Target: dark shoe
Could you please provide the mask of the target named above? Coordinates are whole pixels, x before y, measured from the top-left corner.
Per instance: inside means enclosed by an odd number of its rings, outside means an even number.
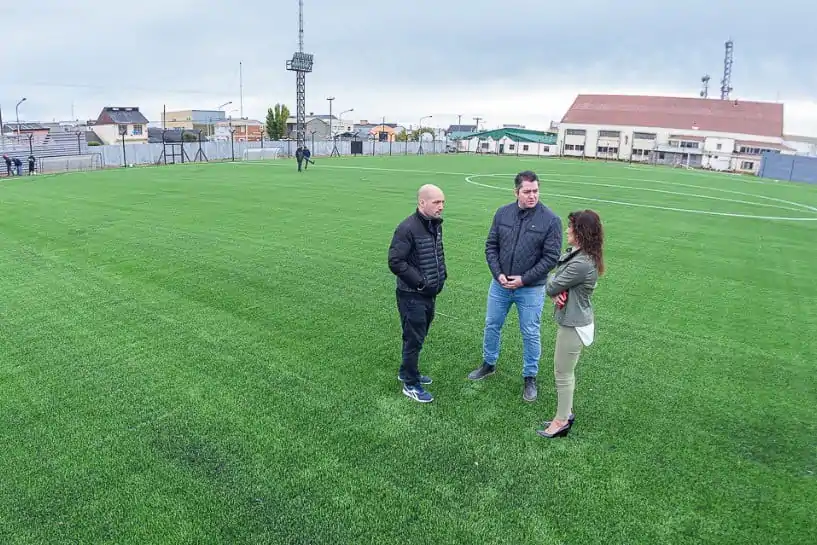
[[[423,389],[421,385],[413,386],[409,386],[404,383],[402,390],[403,394],[412,399],[419,402],[424,403],[428,403],[433,401],[433,396],[428,392]]]
[[[537,396],[536,377],[525,377],[524,379],[523,398],[525,401],[532,402],[536,400]]]
[[[541,430],[537,430],[537,434],[542,437],[549,438],[566,437],[568,434],[572,426],[570,422],[563,427],[558,430],[552,434],[548,434],[546,431],[547,427]]]
[[[495,365],[491,365],[483,363],[479,368],[473,371],[469,374],[467,378],[475,381],[480,380],[495,373]]]
[[[568,422],[572,427],[572,423],[573,425],[575,419],[575,415],[572,413],[570,413],[568,418]],[[547,429],[550,425],[552,421],[544,421],[542,425],[543,429]]]
[[[432,384],[432,380],[429,376],[421,375],[419,378],[420,384],[424,385],[428,385]],[[397,378],[401,382],[405,382],[404,378],[398,374]]]

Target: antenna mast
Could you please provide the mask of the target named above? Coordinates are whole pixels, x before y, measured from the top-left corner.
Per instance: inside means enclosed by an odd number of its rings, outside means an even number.
[[[721,82],[721,100],[729,100],[729,94],[733,89],[731,86],[731,77],[733,61],[733,42],[731,39],[725,42],[725,48],[724,65],[723,78]]]
[[[299,0],[299,52],[302,53],[304,52],[304,30],[303,7],[303,0]]]
[[[287,70],[296,72],[296,138],[298,147],[304,147],[306,138],[305,131],[305,81],[306,73],[312,72],[313,64],[313,55],[304,52],[304,33],[303,10],[303,0],[299,0],[299,49],[287,63]]]

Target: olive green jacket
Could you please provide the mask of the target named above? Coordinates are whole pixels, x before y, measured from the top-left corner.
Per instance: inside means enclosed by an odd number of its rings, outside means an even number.
[[[554,313],[554,319],[560,325],[568,327],[581,327],[594,322],[594,313],[591,298],[597,284],[598,274],[594,261],[590,256],[581,250],[569,249],[559,257],[556,266],[546,282],[546,295],[553,297],[567,290],[568,296],[566,305],[560,309],[556,307]]]

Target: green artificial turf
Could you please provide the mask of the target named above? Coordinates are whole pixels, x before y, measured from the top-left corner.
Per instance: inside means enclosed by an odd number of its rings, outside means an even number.
[[[463,156],[320,158],[305,173],[296,173],[294,161],[170,166],[0,180],[0,446],[0,543],[9,544],[325,543],[330,544],[498,543],[575,544],[811,544],[817,534],[817,443],[815,221],[787,221],[702,214],[654,207],[754,215],[817,218],[817,187],[682,170],[574,161]],[[498,374],[476,384],[464,377],[481,362],[482,327],[489,277],[483,245],[495,208],[512,200],[513,173],[530,168],[542,175],[542,200],[564,218],[574,208],[594,207],[605,220],[607,271],[596,292],[597,342],[584,353],[577,370],[576,423],[567,439],[545,440],[534,430],[555,411],[551,358],[555,333],[549,306],[544,313],[538,402],[521,401],[521,340],[514,310],[505,328]],[[450,275],[420,365],[433,379],[434,404],[416,404],[401,394],[396,375],[400,357],[400,331],[387,252],[393,228],[414,209],[416,188],[434,182],[446,192],[445,242]]]

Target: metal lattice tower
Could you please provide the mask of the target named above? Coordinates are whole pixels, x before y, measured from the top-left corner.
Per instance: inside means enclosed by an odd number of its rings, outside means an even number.
[[[734,89],[731,86],[731,77],[733,61],[733,40],[729,40],[725,42],[725,50],[724,65],[723,78],[721,82],[721,100],[728,100],[730,92]]]
[[[703,98],[708,98],[709,82],[711,78],[708,74],[701,78],[702,85],[702,89],[699,95]]]
[[[287,70],[296,72],[296,128],[295,128],[297,144],[300,147],[304,147],[306,138],[305,123],[305,108],[306,73],[312,72],[313,64],[313,55],[304,53],[304,31],[303,8],[303,0],[299,0],[299,49],[287,63]]]

